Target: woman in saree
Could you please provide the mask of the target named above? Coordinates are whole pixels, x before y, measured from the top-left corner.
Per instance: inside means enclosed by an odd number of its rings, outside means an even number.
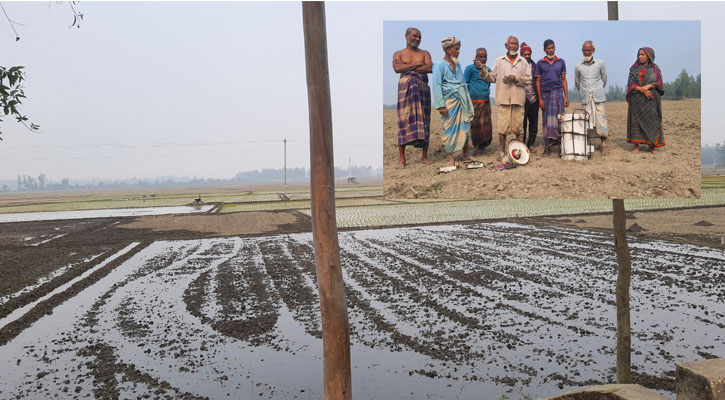
[[[656,149],[665,145],[662,129],[662,113],[661,98],[664,93],[662,75],[659,67],[654,63],[655,53],[653,49],[648,47],[638,49],[637,61],[630,67],[626,97],[628,104],[627,133],[627,142],[634,144],[633,152],[638,153],[640,144],[648,145],[653,154],[659,153]]]

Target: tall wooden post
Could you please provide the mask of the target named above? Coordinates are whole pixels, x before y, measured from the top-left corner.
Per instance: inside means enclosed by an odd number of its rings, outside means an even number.
[[[287,183],[287,179],[286,160],[286,147],[287,139],[285,138],[283,139],[284,149],[284,194],[286,197]]]
[[[618,20],[618,2],[616,1],[607,1],[608,13],[608,20]]]
[[[613,199],[613,203],[614,215],[613,219],[614,235],[614,240],[619,268],[618,273],[616,288],[617,328],[617,366],[616,370],[617,378],[617,383],[623,384],[632,383],[631,366],[631,341],[630,318],[630,298],[629,294],[631,271],[630,252],[627,244],[626,231],[626,218],[625,214],[624,203],[622,199]]]
[[[631,260],[626,235],[626,217],[623,199],[613,199],[613,219],[614,241],[619,269],[616,290],[617,326],[617,364],[616,369],[617,383],[622,384],[632,383],[631,364],[631,343],[630,300],[629,294],[631,273]],[[607,1],[608,20],[618,20],[618,1]]]
[[[323,342],[324,395],[325,400],[338,399],[351,399],[351,379],[349,327],[341,268],[335,216],[333,143],[329,78],[327,52],[324,2],[303,2],[302,5],[309,111],[311,176],[311,209],[314,246],[321,311]]]

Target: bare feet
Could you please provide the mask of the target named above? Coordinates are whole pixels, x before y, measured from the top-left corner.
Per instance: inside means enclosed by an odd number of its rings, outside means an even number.
[[[634,148],[632,151],[634,153],[639,153],[639,146],[640,145],[636,144],[635,143]]]
[[[532,146],[529,146],[529,149],[530,153],[534,154],[538,152],[537,151],[536,147]]]
[[[430,159],[426,158],[422,159],[421,158],[421,163],[426,164],[424,165],[428,165],[432,164],[432,161]]]
[[[607,147],[604,147],[603,145],[601,153],[603,157],[604,156],[608,155],[608,151]]]
[[[655,155],[661,153],[655,149],[656,148],[651,148],[651,153]]]
[[[406,167],[406,163],[404,161],[400,161],[397,167],[397,168],[402,169],[404,169]]]
[[[446,158],[446,161],[449,165],[454,166],[455,166],[455,161],[452,155],[453,154],[448,154]]]

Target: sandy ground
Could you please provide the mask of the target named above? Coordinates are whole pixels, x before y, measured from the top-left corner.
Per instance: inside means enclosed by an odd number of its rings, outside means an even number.
[[[429,156],[434,163],[426,166],[420,162],[421,151],[412,147],[406,149],[408,165],[405,169],[398,169],[397,116],[395,109],[384,109],[384,194],[386,198],[447,198],[470,199],[531,198],[677,198],[700,197],[700,100],[663,101],[663,120],[666,145],[658,156],[652,155],[646,150],[636,154],[631,153],[632,145],[626,142],[627,102],[609,102],[607,108],[610,134],[608,155],[603,158],[596,142],[597,150],[590,160],[582,162],[561,160],[557,157],[542,158],[543,143],[541,126],[537,138],[537,152],[528,164],[512,170],[496,171],[489,169],[463,170],[459,161],[459,170],[446,174],[437,174],[438,168],[443,166],[446,154],[441,148],[442,127],[439,114],[433,110]],[[491,166],[498,163],[497,111],[495,105],[492,109],[494,140],[485,150],[483,155],[474,158]],[[580,104],[573,104],[566,111],[579,108]],[[455,158],[462,158],[459,151]]]
[[[156,232],[180,231],[191,231],[208,234],[228,236],[261,234],[278,231],[281,226],[298,224],[307,217],[293,212],[246,212],[240,213],[201,215],[167,215],[143,218],[139,218],[131,222],[120,224],[119,228],[134,229],[149,229]]]

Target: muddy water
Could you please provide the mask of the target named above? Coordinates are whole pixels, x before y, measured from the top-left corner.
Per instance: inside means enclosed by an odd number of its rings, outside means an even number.
[[[41,221],[79,219],[137,216],[196,213],[205,212],[211,209],[214,205],[204,205],[202,206],[182,206],[160,207],[132,208],[109,209],[66,211],[42,212],[0,214],[0,223],[15,222]]]
[[[355,398],[539,398],[579,386],[613,381],[614,371],[616,259],[610,236],[563,228],[543,228],[506,223],[358,231],[339,234],[352,335],[353,391]],[[183,398],[322,398],[321,336],[314,260],[309,233],[278,236],[155,242],[132,257],[117,269],[47,315],[2,348],[0,397],[83,397],[91,395],[127,398],[141,396]],[[721,355],[725,334],[723,303],[725,299],[725,257],[720,250],[632,238],[632,319],[635,381],[673,398],[675,363]]]

